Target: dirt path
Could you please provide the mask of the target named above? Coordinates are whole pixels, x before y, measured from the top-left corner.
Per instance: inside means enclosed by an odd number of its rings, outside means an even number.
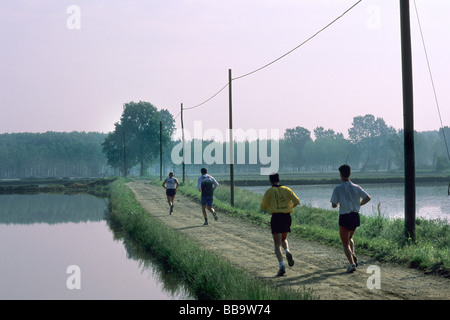
[[[281,286],[304,287],[311,288],[316,296],[323,300],[404,299],[450,299],[450,280],[436,275],[428,275],[418,270],[387,263],[381,263],[369,257],[358,256],[359,264],[357,271],[351,274],[344,273],[348,264],[342,250],[303,240],[291,235],[287,236],[295,261],[295,265],[287,268],[286,276],[275,277],[278,268],[269,227],[261,227],[219,212],[219,220],[215,221],[209,213],[209,226],[203,226],[203,219],[200,204],[178,193],[175,200],[174,212],[171,216],[163,187],[153,185],[146,181],[137,181],[127,184],[147,212],[174,229],[185,234],[200,244],[204,249],[212,252],[258,278],[269,280]],[[369,289],[367,284],[369,278],[377,275],[369,268],[374,265],[379,267],[380,289]],[[369,280],[369,284],[375,283]]]

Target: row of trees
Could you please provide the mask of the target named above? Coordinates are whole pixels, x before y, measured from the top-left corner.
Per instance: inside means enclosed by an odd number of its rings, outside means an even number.
[[[107,163],[100,146],[104,140],[106,135],[102,133],[90,132],[72,132],[68,133],[52,132],[44,133],[22,133],[0,134],[0,179],[6,179],[40,177],[81,177],[102,176],[108,173]]]
[[[356,169],[364,171],[392,170],[403,169],[404,163],[403,130],[397,130],[393,127],[387,125],[383,119],[370,114],[353,118],[352,126],[348,131],[348,139],[344,138],[343,134],[335,132],[331,129],[326,130],[322,127],[317,127],[314,131],[315,140],[311,139],[311,132],[301,127],[286,130],[284,137],[286,144],[292,152],[287,154],[287,158],[281,163],[286,169],[290,168],[296,170],[335,170],[337,166],[346,162]],[[416,169],[423,169],[444,170],[450,167],[447,153],[446,142],[450,140],[450,128],[446,127],[437,131],[415,132],[415,141]]]
[[[163,169],[164,175],[171,169],[181,174],[181,142],[172,139],[175,126],[173,116],[166,110],[159,110],[148,102],[132,102],[125,104],[121,118],[115,125],[115,130],[109,134],[80,132],[62,133],[57,132],[0,134],[0,179],[7,179],[29,177],[96,177],[110,175],[124,175],[129,174],[144,175],[150,172],[157,174],[160,169],[160,150],[163,151]],[[383,119],[369,114],[353,118],[352,126],[348,131],[348,139],[333,130],[317,126],[312,132],[300,126],[286,130],[283,137],[278,140],[263,140],[235,142],[234,147],[235,172],[254,173],[276,164],[275,170],[284,171],[324,171],[335,170],[341,163],[349,163],[354,169],[365,171],[398,170],[403,168],[403,132],[387,125]],[[445,142],[450,140],[450,128],[446,127],[438,131],[416,132],[415,138],[416,169],[443,170],[450,168]],[[200,167],[207,166],[214,172],[229,172],[228,145],[220,142],[204,140],[202,141],[187,141],[185,147],[186,173],[198,174]],[[195,161],[200,155],[201,162]]]
[[[350,164],[353,169],[363,171],[383,171],[402,170],[404,165],[403,138],[403,131],[387,126],[381,118],[376,118],[371,115],[354,117],[353,125],[349,132],[349,138],[345,138],[342,133],[337,133],[333,130],[316,127],[312,132],[302,127],[287,129],[282,139],[275,141],[258,140],[254,141],[235,142],[234,153],[234,172],[253,173],[260,172],[260,168],[267,168],[277,160],[279,171],[333,171],[344,162]],[[198,174],[201,167],[207,165],[213,172],[229,173],[228,144],[207,140],[199,141],[195,140],[187,142],[186,153],[186,173]],[[443,171],[450,168],[449,162],[443,137],[444,130],[435,131],[416,132],[415,139],[416,169]],[[165,165],[170,169],[174,169],[180,174],[181,170],[180,161],[171,162],[174,157],[166,154],[164,160]],[[174,141],[167,147],[171,150],[180,145],[181,141]],[[450,141],[450,128],[445,127],[447,141]],[[374,124],[373,129],[369,130],[363,127],[369,123]],[[181,155],[175,153],[175,159],[180,159]],[[153,168],[155,174],[159,170],[159,166]],[[203,159],[201,163],[195,162],[194,159]],[[273,155],[278,151],[278,156]]]

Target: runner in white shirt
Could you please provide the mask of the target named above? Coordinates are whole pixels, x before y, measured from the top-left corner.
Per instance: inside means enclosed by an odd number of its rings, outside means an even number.
[[[357,258],[355,254],[353,236],[356,229],[360,224],[360,220],[359,213],[360,207],[370,201],[370,196],[365,190],[358,185],[353,183],[349,180],[351,172],[350,166],[346,165],[342,165],[339,169],[342,183],[334,188],[331,199],[332,207],[335,208],[339,205],[339,216],[340,236],[346,256],[350,264],[347,272],[350,273],[356,270],[357,262]]]
[[[169,206],[170,206],[170,210],[169,214],[171,215],[173,211],[174,204],[174,200],[177,188],[179,187],[179,183],[177,178],[174,178],[174,173],[170,171],[168,179],[167,177],[162,185],[166,190],[166,194]]]

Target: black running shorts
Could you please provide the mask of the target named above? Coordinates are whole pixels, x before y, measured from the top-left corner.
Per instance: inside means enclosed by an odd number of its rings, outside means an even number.
[[[166,195],[169,196],[175,196],[176,192],[176,189],[166,189]]]
[[[292,222],[291,215],[292,214],[286,213],[273,213],[271,219],[271,228],[272,234],[275,233],[284,233],[289,232],[291,231],[290,227]]]
[[[350,212],[352,213],[344,214],[340,214],[339,217],[339,226],[341,226],[351,231],[356,229],[360,224],[360,218],[359,213],[355,212]]]

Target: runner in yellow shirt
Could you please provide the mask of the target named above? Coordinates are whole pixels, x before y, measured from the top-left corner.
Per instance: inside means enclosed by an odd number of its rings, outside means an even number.
[[[264,211],[269,210],[272,216],[271,221],[271,230],[273,237],[275,247],[275,251],[279,264],[279,270],[276,276],[281,276],[285,274],[285,267],[281,247],[285,250],[289,266],[294,266],[294,260],[290,251],[287,239],[287,233],[291,231],[290,228],[292,222],[291,215],[294,207],[300,204],[300,200],[290,188],[280,185],[279,173],[276,173],[269,176],[272,187],[265,192],[261,204],[261,209]]]

